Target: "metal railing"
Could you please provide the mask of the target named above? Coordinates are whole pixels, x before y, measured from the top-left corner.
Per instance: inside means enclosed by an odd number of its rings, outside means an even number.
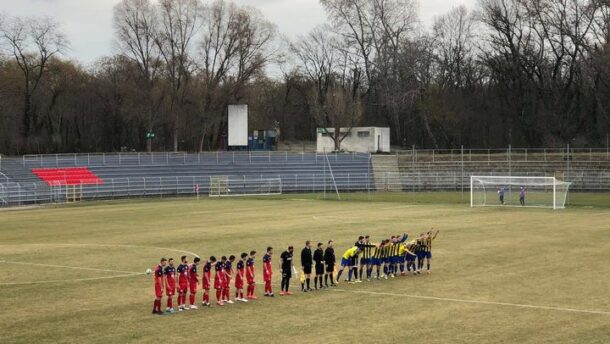
[[[263,174],[259,176],[247,175],[228,175],[228,188],[254,190],[260,185],[270,188],[268,180],[273,177],[279,179],[282,193],[310,193],[335,192],[335,186],[340,193],[359,192],[400,192],[443,191],[468,192],[470,187],[469,174],[464,174],[459,171],[451,172],[413,172],[403,173],[389,172],[373,174],[365,173],[335,173],[334,181],[328,173],[298,174],[283,174],[279,175]],[[82,200],[125,198],[208,195],[210,191],[210,176],[177,177],[144,177],[110,178],[104,179],[104,184],[96,185],[68,186],[63,185],[51,186],[41,182],[31,183],[0,183],[0,204],[6,206],[39,203],[64,202],[77,199]],[[563,175],[565,179],[572,183],[570,191],[603,192],[610,191],[610,172],[586,173],[581,171]],[[541,173],[529,173],[521,175],[534,176],[545,176]],[[502,173],[480,173],[480,175],[507,175]]]
[[[325,153],[301,153],[272,151],[262,152],[242,152],[238,151],[230,152],[218,151],[216,152],[188,153],[96,153],[74,154],[28,155],[21,156],[21,165],[25,167],[62,167],[81,165],[92,166],[117,166],[132,165],[137,166],[191,164],[211,163],[222,164],[249,163],[278,163],[314,161],[325,162]],[[368,159],[369,154],[351,152],[353,153],[331,153],[327,154],[331,161],[343,161],[363,159]]]

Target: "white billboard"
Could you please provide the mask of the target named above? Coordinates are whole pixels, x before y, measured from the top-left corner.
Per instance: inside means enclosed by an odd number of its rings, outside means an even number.
[[[228,105],[228,146],[248,146],[248,105]]]

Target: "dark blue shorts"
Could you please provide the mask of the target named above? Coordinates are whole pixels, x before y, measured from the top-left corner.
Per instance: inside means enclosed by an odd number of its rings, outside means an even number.
[[[399,256],[398,259],[398,263],[400,264],[404,264],[405,260],[405,256],[403,255],[404,256]]]
[[[431,259],[432,257],[432,256],[431,252],[425,252],[424,258]]]
[[[381,259],[377,258],[372,258],[372,265],[376,265],[378,266],[382,264]]]
[[[371,264],[372,260],[371,258],[361,258],[360,260],[360,264],[363,265],[367,265]]]
[[[351,266],[352,259],[348,259],[342,258],[341,262],[341,266]]]
[[[407,254],[406,257],[406,261],[409,262],[415,261],[416,257],[416,256],[411,254]]]
[[[421,260],[422,258],[423,260],[425,256],[425,252],[418,252],[417,254],[417,258]]]

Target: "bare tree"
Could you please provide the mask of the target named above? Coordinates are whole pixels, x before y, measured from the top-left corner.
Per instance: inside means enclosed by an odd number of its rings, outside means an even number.
[[[197,0],[159,0],[160,27],[156,39],[156,43],[163,59],[165,70],[165,74],[169,82],[169,99],[168,112],[172,118],[173,136],[173,150],[178,152],[179,120],[190,84],[190,79],[195,68],[193,57],[196,36],[201,24],[202,8]]]
[[[200,45],[201,55],[198,71],[201,80],[203,92],[203,102],[200,115],[202,131],[200,138],[199,150],[202,150],[207,135],[210,134],[212,144],[216,143],[224,122],[224,110],[229,101],[239,101],[244,87],[252,78],[263,72],[265,67],[273,58],[276,52],[271,47],[276,34],[276,27],[266,20],[257,10],[247,7],[239,7],[232,3],[222,0],[216,0],[210,5],[206,7]]]
[[[47,73],[49,61],[64,52],[68,48],[68,43],[56,22],[52,19],[47,17],[41,18],[23,18],[15,17],[7,19],[0,28],[0,38],[8,50],[7,54],[11,56],[17,64],[23,75],[23,112],[21,132],[24,138],[28,138],[32,133],[36,134],[39,129],[38,114],[33,105],[33,99],[43,77]]]
[[[142,116],[147,121],[147,131],[152,132],[156,119],[161,96],[155,97],[153,93],[158,74],[161,59],[157,43],[158,31],[158,16],[154,6],[150,0],[123,0],[114,7],[114,26],[120,51],[137,65],[143,80],[142,86],[146,92],[145,106]],[[152,151],[152,138],[147,137],[147,152]]]

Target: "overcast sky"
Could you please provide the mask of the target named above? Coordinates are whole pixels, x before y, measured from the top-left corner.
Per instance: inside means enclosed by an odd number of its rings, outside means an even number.
[[[46,15],[56,18],[71,44],[68,56],[87,64],[99,57],[113,53],[112,8],[119,0],[0,0],[0,13],[12,16],[37,16]],[[258,8],[272,22],[278,26],[279,31],[291,37],[295,37],[308,31],[315,26],[325,22],[325,14],[318,0],[233,0],[237,3],[249,5]],[[420,5],[420,18],[423,24],[429,27],[434,17],[445,13],[451,8],[462,4],[472,9],[477,0],[419,0]]]

